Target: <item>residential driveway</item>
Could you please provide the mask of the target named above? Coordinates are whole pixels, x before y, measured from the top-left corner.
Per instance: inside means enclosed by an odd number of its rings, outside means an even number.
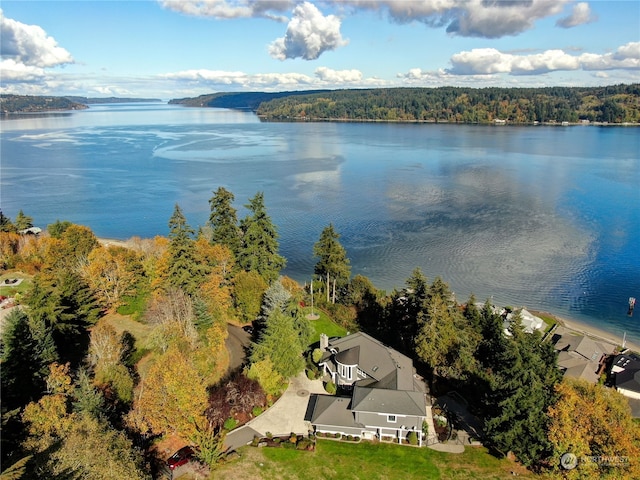
[[[246,349],[250,346],[251,336],[240,327],[230,324],[227,326],[228,332],[228,336],[225,342],[226,347],[229,352],[230,358],[230,362],[228,371],[232,372],[240,368],[244,364],[246,355]]]
[[[254,435],[266,436],[267,432],[277,435],[287,435],[293,432],[297,434],[307,434],[312,427],[310,423],[304,420],[311,394],[326,394],[322,380],[309,380],[304,371],[290,380],[288,388],[276,403],[259,416],[253,419],[244,426],[229,433],[226,438],[225,444],[232,450],[248,443],[252,440]]]
[[[323,386],[322,380],[309,380],[304,371],[290,380],[288,388],[276,403],[265,412],[248,423],[250,427],[264,435],[269,432],[275,435],[288,434],[292,432],[299,434],[307,434],[311,428],[310,423],[304,420],[305,415],[311,394],[326,393]]]

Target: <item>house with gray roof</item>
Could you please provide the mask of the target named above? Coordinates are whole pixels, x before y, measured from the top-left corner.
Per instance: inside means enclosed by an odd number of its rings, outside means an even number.
[[[410,432],[415,431],[422,446],[422,424],[431,413],[424,383],[416,373],[411,359],[363,332],[359,332],[329,341],[326,335],[321,335],[320,346],[324,353],[319,365],[344,394],[338,396],[318,395],[311,398],[309,408],[309,420],[317,432],[359,436],[368,439],[384,437],[392,437],[401,442]]]
[[[628,397],[636,400],[640,399],[640,357],[634,353],[623,353],[616,356],[613,360],[610,373],[614,384],[617,391]]]
[[[568,331],[554,336],[555,348],[558,353],[558,366],[566,377],[585,379],[590,382],[595,383],[598,381],[600,373],[603,367],[603,363],[606,358],[613,350],[613,346],[607,344],[603,342],[592,339],[585,335],[577,335]]]

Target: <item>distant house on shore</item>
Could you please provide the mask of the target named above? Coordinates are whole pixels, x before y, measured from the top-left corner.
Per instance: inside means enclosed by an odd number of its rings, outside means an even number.
[[[515,315],[518,313],[520,314],[521,320],[522,325],[526,333],[532,333],[536,330],[542,330],[545,324],[542,319],[534,315],[528,311],[522,308],[513,312],[507,313],[503,309],[503,315],[505,319],[503,325],[505,332],[508,332],[508,329]]]
[[[617,391],[629,398],[640,399],[640,356],[633,353],[618,354],[613,360],[611,370],[611,378]]]
[[[43,230],[39,227],[30,227],[30,228],[19,230],[18,233],[24,235],[39,235],[42,231]]]
[[[319,365],[344,394],[338,396],[322,395],[313,396],[310,401],[308,419],[317,433],[337,433],[369,439],[391,437],[400,442],[408,437],[411,432],[415,432],[419,445],[423,445],[422,425],[431,415],[424,382],[416,373],[411,359],[364,333],[360,332],[329,341],[326,335],[321,335],[320,346],[324,353]]]
[[[613,353],[613,346],[605,343],[594,340],[584,335],[579,335],[568,332],[562,334],[554,335],[553,339],[555,347],[558,352],[558,366],[565,377],[578,378],[594,383],[598,382],[599,375],[603,370],[605,361],[608,356]]]

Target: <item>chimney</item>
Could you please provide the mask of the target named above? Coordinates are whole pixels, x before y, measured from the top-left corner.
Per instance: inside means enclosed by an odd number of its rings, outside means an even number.
[[[326,351],[327,350],[329,345],[329,341],[328,337],[325,333],[321,333],[320,336],[320,348],[322,351]]]

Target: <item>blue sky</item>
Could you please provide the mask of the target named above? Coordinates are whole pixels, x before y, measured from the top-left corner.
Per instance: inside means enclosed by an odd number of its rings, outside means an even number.
[[[165,100],[222,91],[273,91],[329,88],[473,86],[533,87],[546,86],[588,86],[640,82],[640,1],[498,0],[335,0],[313,1],[283,0],[253,0],[21,1],[3,0],[0,5],[1,35],[0,92],[33,95],[59,95],[153,97]]]

